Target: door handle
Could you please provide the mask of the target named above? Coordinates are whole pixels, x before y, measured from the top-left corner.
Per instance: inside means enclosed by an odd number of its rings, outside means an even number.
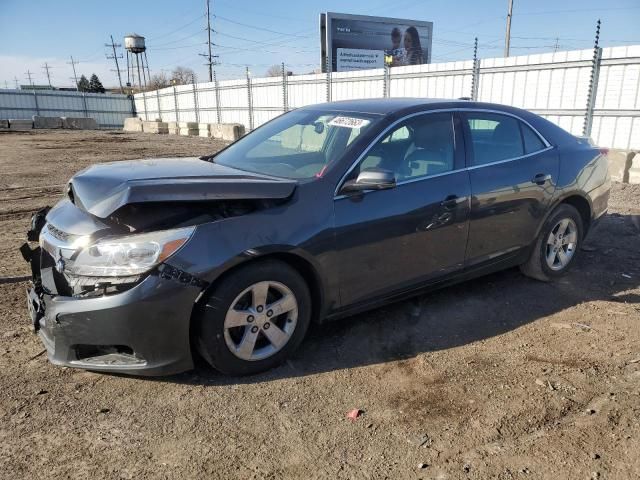
[[[549,174],[537,174],[531,181],[536,184],[540,185],[544,185],[547,181],[551,180],[551,175]]]
[[[456,207],[459,201],[459,197],[456,195],[448,195],[444,200],[440,202],[440,205],[446,209],[452,209]]]

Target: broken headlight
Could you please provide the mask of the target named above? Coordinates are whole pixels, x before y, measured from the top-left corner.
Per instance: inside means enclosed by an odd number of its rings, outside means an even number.
[[[74,260],[65,266],[65,270],[72,275],[106,277],[116,277],[136,275],[145,273],[168,258],[180,248],[191,236],[195,227],[184,228],[123,236],[119,237],[106,237],[94,243],[83,248]]]

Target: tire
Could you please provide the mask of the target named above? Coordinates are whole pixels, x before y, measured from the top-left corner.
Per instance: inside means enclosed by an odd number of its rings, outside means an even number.
[[[303,277],[286,263],[275,260],[265,260],[242,266],[225,277],[208,297],[196,320],[195,338],[198,351],[209,364],[221,373],[231,375],[252,375],[272,368],[283,362],[302,342],[310,323],[312,303],[308,287]]]
[[[528,261],[520,266],[521,273],[529,277],[546,282],[562,276],[571,268],[581,247],[584,234],[583,218],[573,206],[566,204],[561,204],[550,215],[541,229]],[[575,238],[568,233],[558,240],[557,235],[564,224],[568,225],[565,232],[573,232]],[[558,243],[550,243],[552,234]],[[563,257],[565,261],[559,256],[563,253],[569,256]],[[554,248],[558,251],[554,256]],[[570,248],[569,243],[574,243]]]

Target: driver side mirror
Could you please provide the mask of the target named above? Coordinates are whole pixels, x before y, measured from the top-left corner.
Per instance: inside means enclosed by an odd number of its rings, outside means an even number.
[[[381,190],[393,188],[396,186],[396,181],[394,173],[388,170],[380,169],[366,169],[361,171],[356,179],[345,182],[341,190],[341,193],[365,191],[366,190]]]

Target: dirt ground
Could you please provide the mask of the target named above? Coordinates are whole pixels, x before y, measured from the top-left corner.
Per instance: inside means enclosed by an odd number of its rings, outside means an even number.
[[[167,378],[146,379],[100,374],[51,366],[38,339],[30,331],[24,296],[25,283],[0,284],[0,478],[377,478],[622,479],[640,478],[640,219],[640,187],[614,184],[608,215],[593,233],[574,270],[562,280],[547,285],[524,277],[513,269],[327,325],[316,326],[289,363],[270,372],[247,378],[225,378],[200,362],[195,371]],[[50,132],[0,134],[0,276],[27,274],[27,266],[17,254],[31,211],[56,201],[66,180],[78,169],[95,162],[153,156],[200,155],[221,147],[207,139],[114,132]],[[354,407],[364,413],[353,422],[344,417]]]

